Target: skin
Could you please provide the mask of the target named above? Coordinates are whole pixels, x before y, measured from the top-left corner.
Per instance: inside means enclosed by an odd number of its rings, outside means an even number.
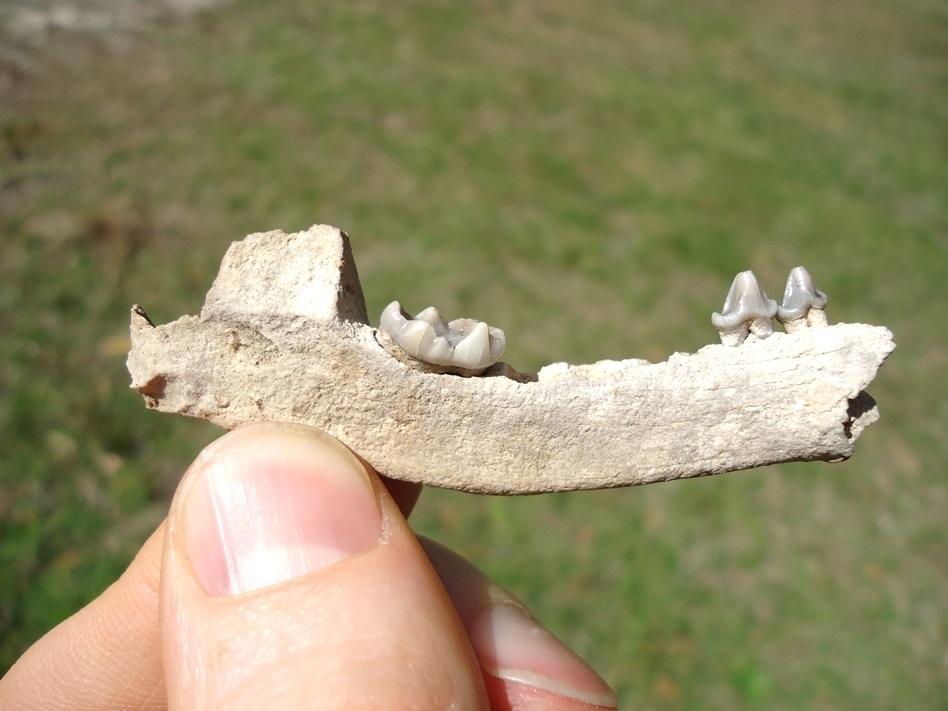
[[[522,603],[447,548],[416,538],[406,521],[421,487],[384,480],[324,432],[294,425],[259,424],[235,430],[207,448],[185,474],[166,519],[144,545],[126,572],[101,596],[41,638],[0,681],[0,709],[333,709],[356,708],[404,709],[585,710],[617,707],[615,697],[599,676],[529,615]]]

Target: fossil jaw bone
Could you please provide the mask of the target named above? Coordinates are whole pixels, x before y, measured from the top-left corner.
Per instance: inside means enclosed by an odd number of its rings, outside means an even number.
[[[398,301],[393,301],[383,310],[380,321],[380,332],[385,334],[397,347],[411,358],[429,366],[435,366],[437,371],[468,375],[478,375],[499,361],[505,349],[505,335],[502,330],[475,319],[464,318],[447,321],[435,307],[428,307],[413,318],[408,315]],[[382,345],[392,350],[385,338],[379,338]]]
[[[824,327],[829,324],[824,310],[828,299],[825,293],[819,290],[811,276],[804,267],[798,266],[791,271],[787,281],[782,304],[777,310],[777,318],[784,326],[787,333],[792,333],[807,327]]]
[[[894,345],[888,329],[864,324],[840,324],[750,340],[738,349],[713,344],[651,365],[638,360],[548,366],[536,374],[511,377],[504,362],[494,365],[482,378],[440,377],[428,366],[379,345],[387,335],[370,326],[348,237],[338,229],[323,224],[291,235],[279,230],[251,235],[231,245],[199,315],[160,325],[150,322],[139,307],[131,311],[130,383],[150,408],[200,418],[227,428],[264,420],[304,423],[325,429],[390,478],[467,491],[497,494],[522,494],[626,486],[727,472],[786,461],[840,460],[853,455],[855,441],[880,414],[865,391]]]
[[[741,345],[750,331],[761,340],[773,334],[772,320],[778,309],[776,302],[768,298],[753,272],[749,270],[737,274],[728,293],[721,313],[712,313],[711,321],[720,334],[723,345],[735,346]]]

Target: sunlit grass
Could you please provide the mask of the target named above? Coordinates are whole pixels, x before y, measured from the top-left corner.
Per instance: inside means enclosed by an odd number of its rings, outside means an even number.
[[[945,545],[946,366],[948,335],[942,314],[948,274],[945,9],[936,3],[694,3],[687,8],[657,3],[280,2],[235,5],[140,37],[121,59],[95,39],[63,36],[45,50],[46,67],[0,95],[5,154],[0,160],[0,546],[0,663],[6,667],[31,640],[103,589],[159,520],[182,469],[217,429],[148,411],[126,387],[123,341],[130,303],[141,302],[158,322],[197,311],[227,244],[249,232],[327,222],[350,232],[371,315],[391,300],[487,319],[508,331],[508,361],[524,370],[559,360],[642,357],[654,360],[716,340],[709,322],[736,271],[752,267],[776,297],[790,268],[805,263],[830,296],[830,318],[889,325],[900,346],[871,390],[884,413],[845,465],[808,464],[631,490],[506,499],[427,491],[414,518],[417,528],[461,550],[516,593],[606,676],[630,708],[941,708],[948,693]]]

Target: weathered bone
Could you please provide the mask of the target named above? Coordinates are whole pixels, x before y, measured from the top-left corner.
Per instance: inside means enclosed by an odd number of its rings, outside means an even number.
[[[133,307],[128,365],[134,387],[152,408],[199,417],[229,428],[253,421],[289,421],[316,425],[337,437],[383,473],[394,478],[474,492],[516,494],[624,486],[740,470],[790,460],[841,460],[850,456],[860,432],[879,417],[874,402],[864,391],[894,346],[889,330],[872,325],[844,324],[774,334],[764,340],[749,339],[739,347],[712,345],[652,365],[636,359],[577,366],[554,364],[535,374],[521,374],[500,362],[479,378],[424,372],[398,360],[380,345],[370,325],[347,237],[335,228],[317,225],[304,233],[256,233],[230,247],[200,314],[155,327],[139,307]]]

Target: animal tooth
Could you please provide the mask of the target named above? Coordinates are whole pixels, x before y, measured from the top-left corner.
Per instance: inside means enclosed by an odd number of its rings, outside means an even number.
[[[637,359],[580,365],[554,364],[534,373],[520,373],[499,362],[479,381],[442,374],[447,369],[419,362],[397,346],[384,328],[371,328],[348,238],[334,227],[316,226],[294,235],[279,231],[254,234],[230,247],[200,313],[161,326],[150,322],[139,307],[132,307],[128,365],[132,386],[152,409],[194,416],[229,429],[253,422],[292,422],[319,427],[352,449],[362,461],[397,480],[490,494],[525,494],[634,485],[751,468],[786,461],[841,460],[853,456],[857,440],[880,414],[865,390],[895,345],[888,329],[864,324],[840,324],[787,336],[781,334],[743,348],[707,347],[651,365]],[[408,318],[397,302],[383,314],[382,323],[397,335]],[[488,326],[492,354],[502,334]]]
[[[407,352],[423,352],[431,348],[433,343],[437,337],[435,330],[431,324],[421,320],[407,320],[401,328],[399,344]]]
[[[483,322],[478,322],[471,332],[460,341],[455,347],[454,356],[457,363],[466,367],[473,369],[484,367],[490,363],[490,354],[489,333],[487,324]]]
[[[400,333],[408,319],[406,314],[398,301],[392,301],[383,311],[380,318],[380,327],[389,334]]]
[[[505,350],[505,334],[501,329],[493,327],[488,327],[490,347],[490,364],[498,362],[503,355]]]
[[[449,340],[445,336],[439,335],[433,341],[430,347],[420,353],[417,359],[430,363],[440,365],[454,365],[454,351]]]
[[[447,372],[465,375],[479,374],[499,360],[504,353],[505,337],[503,331],[476,320],[464,318],[447,322],[435,307],[428,307],[412,318],[404,311],[399,302],[394,301],[382,311],[379,330],[383,332],[407,355],[416,360],[431,366],[435,372]]]
[[[415,316],[415,319],[424,321],[434,326],[444,323],[444,320],[439,311],[436,307],[431,306],[426,308]]]
[[[727,296],[721,313],[712,313],[712,324],[718,329],[723,345],[738,346],[746,339],[749,331],[762,340],[773,333],[772,320],[777,311],[777,305],[775,301],[768,298],[752,271],[748,270],[736,275]]]
[[[789,334],[807,327],[823,327],[829,324],[824,310],[828,299],[827,295],[819,290],[810,274],[802,265],[791,270],[787,281],[782,304],[777,310],[777,318],[783,325]]]

